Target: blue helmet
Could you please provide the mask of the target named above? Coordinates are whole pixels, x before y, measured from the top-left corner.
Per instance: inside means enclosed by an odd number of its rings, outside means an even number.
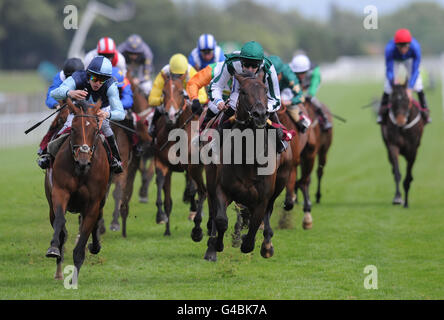
[[[112,75],[112,64],[110,60],[103,56],[95,56],[88,66],[87,70],[89,73],[101,76],[107,77],[111,77]]]
[[[112,75],[115,80],[117,84],[118,88],[120,88],[124,86],[124,76],[122,71],[117,67],[113,67],[112,70]]]
[[[213,35],[209,34],[202,34],[199,38],[197,44],[198,51],[199,50],[213,50],[215,49],[217,44],[215,39]]]

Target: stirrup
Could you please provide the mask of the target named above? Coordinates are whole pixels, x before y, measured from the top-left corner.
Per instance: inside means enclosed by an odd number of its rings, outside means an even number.
[[[37,159],[37,163],[41,169],[48,169],[50,167],[50,163],[51,157],[49,154],[43,154]]]
[[[111,164],[111,168],[114,173],[118,174],[123,172],[123,169],[120,161],[115,158],[114,157]]]

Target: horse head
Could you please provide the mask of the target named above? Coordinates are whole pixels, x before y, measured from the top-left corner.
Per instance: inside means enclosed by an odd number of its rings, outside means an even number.
[[[406,81],[404,84],[397,84],[393,85],[393,91],[390,97],[391,107],[391,112],[390,116],[395,124],[400,127],[404,126],[407,123],[412,105],[406,91],[407,83]]]
[[[255,128],[265,128],[269,114],[267,107],[268,105],[267,88],[263,81],[264,74],[262,70],[256,75],[250,72],[245,72],[241,74],[236,74],[235,77],[240,84],[236,119],[237,118],[238,122],[245,123],[251,122]]]
[[[74,114],[71,127],[70,142],[71,150],[75,164],[76,173],[81,174],[86,174],[90,167],[92,159],[96,146],[96,142],[98,137],[100,126],[99,120],[96,113],[99,111],[102,104],[100,101],[92,105],[84,100],[76,102],[75,105],[69,98],[67,102],[70,112]]]
[[[183,80],[186,75],[168,75],[170,76],[163,75],[165,82],[163,90],[164,103],[163,108],[163,113],[167,118],[166,123],[169,128],[175,125],[184,108],[186,102],[185,97],[183,84]]]

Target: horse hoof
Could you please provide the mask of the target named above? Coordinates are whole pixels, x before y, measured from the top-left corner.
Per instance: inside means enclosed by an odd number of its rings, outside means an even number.
[[[252,251],[253,251],[254,247],[254,240],[251,242],[247,242],[246,239],[246,235],[243,235],[242,237],[241,252],[244,253],[248,253]]]
[[[264,258],[269,258],[273,256],[274,254],[274,248],[271,242],[266,244],[264,243],[262,243],[261,250],[261,256]]]
[[[140,203],[148,203],[148,197],[140,197],[139,200]]]
[[[46,257],[51,258],[60,258],[61,256],[59,248],[55,247],[51,247],[47,250]]]
[[[191,237],[194,242],[200,242],[203,238],[203,233],[201,228],[193,228],[192,230]]]
[[[403,201],[401,196],[397,196],[393,199],[392,204],[395,205],[399,205],[403,204]]]
[[[196,215],[197,212],[193,211],[190,211],[188,218],[188,220],[193,221],[194,221],[194,219]]]
[[[168,218],[166,214],[164,213],[160,213],[162,214],[157,214],[156,217],[156,223],[159,224],[166,224],[168,222]]]
[[[215,252],[213,253],[209,253],[207,252],[204,257],[204,259],[208,261],[215,262],[217,261],[217,256]]]
[[[54,276],[54,279],[57,280],[63,280],[64,278],[63,273],[56,272]]]
[[[294,204],[290,202],[286,202],[284,205],[284,210],[289,211],[293,209],[294,205]]]
[[[100,252],[101,248],[101,246],[100,245],[96,246],[93,246],[93,245],[91,242],[88,246],[88,248],[91,254],[98,254]]]
[[[310,213],[306,213],[305,215],[304,213],[304,217],[302,225],[303,229],[307,230],[312,229],[312,226],[313,222],[312,217]]]
[[[110,230],[113,231],[119,231],[120,229],[120,224],[118,223],[112,223],[110,226]]]

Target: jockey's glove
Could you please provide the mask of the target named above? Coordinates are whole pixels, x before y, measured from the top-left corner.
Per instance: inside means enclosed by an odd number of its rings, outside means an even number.
[[[193,113],[196,114],[201,114],[202,112],[202,107],[198,99],[194,99],[192,102],[191,108]]]

